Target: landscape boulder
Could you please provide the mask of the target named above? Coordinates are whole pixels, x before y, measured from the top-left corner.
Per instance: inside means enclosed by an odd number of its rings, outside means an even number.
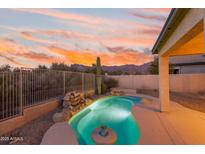
[[[62,105],[63,109],[62,112],[58,113],[55,113],[53,116],[53,121],[56,122],[61,122],[69,120],[72,116],[72,113],[74,113],[81,109],[82,108],[86,106],[86,104],[91,102],[91,100],[90,99],[86,99],[84,98],[84,94],[81,92],[71,91],[73,92],[70,92],[66,93],[65,98],[64,96]]]
[[[69,109],[63,109],[62,112],[56,113],[53,115],[53,120],[56,124],[56,122],[61,122],[69,120],[72,116],[72,115]]]

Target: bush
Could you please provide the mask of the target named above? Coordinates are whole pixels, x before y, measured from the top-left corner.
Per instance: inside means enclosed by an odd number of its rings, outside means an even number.
[[[104,83],[106,86],[109,91],[111,88],[114,88],[118,86],[118,81],[112,78],[106,78],[104,81]]]
[[[107,88],[106,84],[102,83],[101,86],[101,93],[104,94],[106,93],[108,89]]]

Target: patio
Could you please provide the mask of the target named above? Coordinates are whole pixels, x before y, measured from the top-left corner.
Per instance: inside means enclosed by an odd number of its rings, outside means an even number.
[[[205,134],[204,132],[205,128],[205,114],[201,112],[195,111],[182,106],[176,102],[170,101],[170,113],[161,113],[159,110],[159,99],[151,97],[155,100],[151,104],[136,105],[132,110],[135,117],[141,129],[141,137],[138,144],[205,144]]]
[[[143,144],[157,145],[166,144],[170,145],[175,144],[205,144],[205,132],[204,134],[205,127],[205,115],[204,113],[189,109],[180,105],[176,102],[170,101],[170,112],[166,112],[164,113],[160,112],[159,107],[160,106],[159,99],[155,97],[144,95],[136,95],[134,89],[133,91],[129,90],[126,95],[134,95],[139,96],[153,100],[149,103],[145,103],[133,106],[132,110],[132,114],[133,114],[140,128],[140,137],[139,144],[145,145]],[[68,125],[66,121],[62,123],[58,123],[54,125],[47,131],[42,140],[42,144],[78,144],[72,130]]]

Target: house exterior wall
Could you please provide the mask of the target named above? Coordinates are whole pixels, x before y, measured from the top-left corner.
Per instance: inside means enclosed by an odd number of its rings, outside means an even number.
[[[169,85],[170,91],[179,92],[184,92],[197,93],[203,91],[205,91],[205,82],[201,82],[205,79],[205,74],[179,74],[175,75],[170,75],[169,78]],[[159,88],[159,79],[158,75],[122,75],[116,76],[112,75],[114,76],[109,76],[115,79],[119,82],[119,86],[120,88],[131,89],[143,89],[158,90]]]
[[[175,66],[173,67],[179,69],[180,74],[184,74],[197,73],[205,73],[205,65],[188,65],[184,66]]]

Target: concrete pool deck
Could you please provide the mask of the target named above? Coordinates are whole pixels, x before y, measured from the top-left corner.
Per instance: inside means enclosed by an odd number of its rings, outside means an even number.
[[[205,113],[200,112],[186,108],[174,102],[170,102],[171,107],[171,111],[166,113],[159,112],[159,99],[150,96],[142,95],[136,95],[145,98],[151,99],[152,101],[148,103],[144,103],[133,106],[132,112],[139,126],[140,130],[140,139],[138,144],[160,145],[165,144],[171,145],[172,144],[205,144]],[[70,126],[69,127],[66,121],[62,123],[57,123],[52,126],[46,133],[43,138],[41,144],[78,144],[73,131]]]
[[[132,112],[140,128],[140,132],[141,138],[140,136],[139,144],[194,144],[205,144],[205,113],[204,113],[189,109],[175,102],[171,101],[171,108],[170,112],[165,113],[159,112],[159,98],[150,97],[153,101],[148,104],[142,104],[136,105],[132,108]],[[139,95],[145,97],[147,96],[141,95]]]
[[[60,122],[58,123],[57,123],[50,127],[44,135],[42,140],[41,145],[74,145],[78,144],[77,140],[74,133],[72,129],[67,123],[68,122]]]

